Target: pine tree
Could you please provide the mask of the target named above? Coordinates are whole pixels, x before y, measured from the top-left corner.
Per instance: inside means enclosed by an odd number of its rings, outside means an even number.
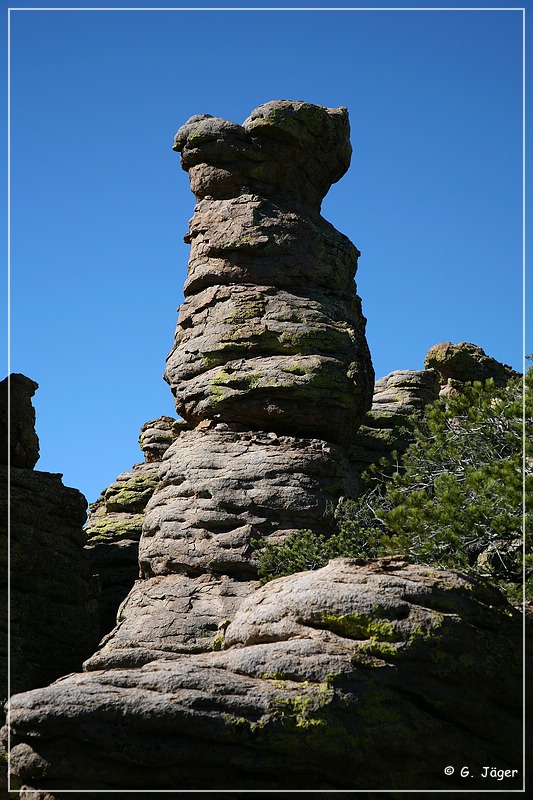
[[[496,387],[492,381],[467,385],[464,392],[435,402],[427,407],[422,418],[413,418],[414,441],[395,470],[375,468],[366,478],[369,487],[357,501],[346,501],[337,509],[338,531],[331,536],[314,536],[308,531],[297,532],[281,547],[266,545],[259,552],[263,580],[304,569],[319,568],[334,556],[371,557],[402,553],[418,563],[472,572],[498,585],[514,602],[520,598],[525,573],[527,596],[533,600],[533,559],[530,542],[525,535],[531,530],[531,496],[533,492],[533,372],[531,368],[523,379],[513,379],[504,387]]]

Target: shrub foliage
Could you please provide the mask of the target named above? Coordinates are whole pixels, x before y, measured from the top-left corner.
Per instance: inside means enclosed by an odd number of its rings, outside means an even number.
[[[364,476],[366,489],[356,501],[342,501],[337,509],[337,528],[333,535],[316,535],[305,529],[293,535],[281,546],[263,545],[259,551],[260,572],[263,582],[282,575],[323,566],[333,557],[341,556],[369,558],[393,554],[404,554],[417,563],[472,572],[498,585],[513,602],[521,598],[525,572],[527,597],[533,597],[533,558],[529,541],[524,541],[524,530],[530,530],[531,512],[524,499],[533,492],[533,373],[531,368],[525,377],[511,380],[506,387],[496,387],[492,381],[467,385],[464,393],[441,399],[428,406],[421,418],[413,418],[414,441],[392,472],[388,463],[375,467]]]

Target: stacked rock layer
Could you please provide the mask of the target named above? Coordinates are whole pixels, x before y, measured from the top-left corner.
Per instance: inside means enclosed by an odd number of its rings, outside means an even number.
[[[86,547],[93,571],[98,576],[100,587],[99,604],[100,638],[114,629],[119,606],[128,594],[138,576],[138,548],[145,508],[158,483],[158,473],[163,454],[177,435],[181,423],[171,417],[163,416],[142,425],[139,443],[145,455],[145,462],[133,465],[131,470],[120,474],[112,484],[104,490],[96,502],[90,505],[86,529],[88,540]]]
[[[120,611],[120,623],[86,665],[86,669],[145,663],[157,656],[209,650],[219,641],[221,627],[231,619],[241,599],[257,586],[257,566],[253,552],[260,540],[279,542],[298,529],[327,532],[339,496],[356,496],[358,483],[346,453],[361,418],[371,404],[374,376],[364,332],[365,322],[354,282],[358,250],[320,216],[320,202],[332,183],[348,169],[351,151],[347,111],[282,100],[258,108],[242,126],[207,116],[192,117],[178,132],[174,144],[198,201],[186,239],[191,245],[188,276],[174,340],[165,374],[185,423],[163,456],[157,486],[146,507],[139,547],[140,577]]]
[[[320,216],[320,202],[332,183],[343,175],[350,161],[349,125],[346,109],[330,109],[281,100],[257,108],[242,126],[205,115],[191,118],[178,132],[174,144],[198,201],[186,240],[191,243],[189,271],[172,351],[168,357],[165,375],[175,397],[177,411],[194,429],[182,433],[166,454],[159,487],[148,507],[140,549],[141,573],[146,577],[177,571],[195,576],[207,571],[250,579],[256,577],[251,541],[269,536],[279,540],[297,529],[323,530],[325,515],[333,509],[340,495],[353,496],[358,490],[344,449],[371,403],[374,376],[364,332],[365,324],[354,282],[358,250]]]
[[[283,101],[260,106],[241,126],[203,115],[192,118],[177,134],[176,145],[198,201],[190,228],[191,259],[174,345],[165,373],[186,425],[163,455],[157,486],[146,507],[139,549],[140,577],[122,605],[119,624],[85,665],[85,674],[69,675],[45,689],[14,697],[11,712],[11,769],[24,786],[20,797],[41,800],[72,798],[69,790],[100,790],[110,799],[116,789],[169,790],[389,790],[464,789],[463,778],[444,775],[445,764],[463,764],[466,753],[475,776],[470,788],[518,788],[522,776],[514,773],[505,786],[480,778],[482,764],[513,771],[521,752],[520,683],[522,631],[518,615],[496,591],[451,572],[410,565],[399,559],[334,561],[321,570],[289,576],[259,588],[253,554],[255,540],[280,541],[301,527],[324,533],[339,497],[357,494],[347,451],[372,400],[373,373],[364,335],[364,322],[353,282],[358,252],[320,216],[320,202],[331,184],[347,170],[351,152],[346,111]],[[432,396],[433,384],[413,393]]]
[[[175,662],[185,653],[200,653],[220,648],[225,629],[245,597],[258,587],[254,548],[259,540],[281,541],[296,529],[326,530],[340,496],[356,496],[357,484],[346,450],[371,402],[374,376],[364,332],[365,322],[354,282],[359,251],[320,216],[320,204],[329,187],[345,173],[351,158],[347,110],[328,109],[299,102],[279,101],[258,108],[242,126],[207,116],[193,117],[176,135],[174,149],[180,152],[198,201],[186,240],[191,243],[189,270],[174,343],[165,374],[185,424],[163,455],[157,486],[146,507],[139,549],[140,577],[119,610],[119,623],[85,665],[86,671],[141,667],[161,658]],[[132,473],[107,491],[100,521],[125,512],[123,501],[133,499],[121,484],[136,482]],[[62,716],[65,710],[57,707],[52,713]]]

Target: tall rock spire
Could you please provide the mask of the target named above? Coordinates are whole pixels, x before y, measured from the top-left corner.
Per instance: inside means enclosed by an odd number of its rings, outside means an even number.
[[[332,183],[344,175],[351,158],[347,109],[328,109],[300,102],[274,101],[257,108],[241,126],[208,116],[194,116],[177,132],[174,149],[181,151],[182,167],[188,171],[193,192],[199,200],[186,238],[191,244],[185,303],[181,306],[173,349],[167,361],[166,377],[175,395],[177,412],[194,425],[203,419],[240,423],[249,428],[348,444],[372,399],[374,376],[364,332],[365,322],[354,282],[359,252],[352,243],[319,215],[320,202]]]
[[[180,309],[174,343],[164,376],[173,390],[177,411],[194,429],[183,432],[169,449],[161,473],[161,483],[147,510],[140,554],[142,574],[147,577],[173,571],[196,575],[208,571],[252,578],[256,573],[250,541],[270,536],[278,541],[301,527],[322,532],[340,495],[354,496],[358,489],[344,449],[352,440],[362,417],[371,404],[374,376],[364,332],[365,323],[354,281],[359,253],[352,243],[321,217],[318,207],[328,189],[348,168],[351,152],[347,111],[288,101],[275,101],[255,109],[242,126],[206,115],[194,116],[177,132],[175,144],[198,201],[186,239],[191,245],[185,300]]]
[[[354,278],[358,251],[319,215],[320,201],[349,165],[348,113],[284,100],[261,106],[241,126],[205,115],[192,117],[178,132],[175,144],[199,201],[187,237],[191,244],[188,279],[166,375],[185,423],[162,457],[157,486],[147,505],[139,547],[140,577],[119,610],[119,623],[79,674],[11,699],[11,769],[34,800],[62,800],[65,790],[229,790],[461,790],[465,781],[457,774],[453,781],[443,763],[460,764],[468,753],[473,788],[487,787],[480,765],[495,764],[518,787],[522,724],[519,713],[522,628],[516,613],[497,591],[450,571],[406,563],[402,557],[377,560],[337,559],[321,570],[288,576],[259,587],[253,541],[281,542],[299,528],[327,534],[338,496],[355,496],[358,486],[347,452],[372,397],[373,375]]]

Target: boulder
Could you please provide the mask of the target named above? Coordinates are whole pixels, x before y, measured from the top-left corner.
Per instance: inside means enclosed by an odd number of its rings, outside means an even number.
[[[488,379],[492,379],[497,386],[504,386],[512,377],[519,377],[520,373],[516,372],[510,367],[485,354],[482,348],[470,343],[462,342],[455,344],[448,342],[442,342],[431,347],[426,356],[424,362],[426,368],[434,369],[439,376],[443,394],[447,394],[454,391],[460,391],[462,383],[478,381],[484,382]]]
[[[181,153],[181,164],[189,173],[192,190],[197,198],[227,199],[252,192],[293,205],[303,204],[319,211],[321,202],[331,185],[342,177],[349,167],[352,150],[349,137],[350,130],[347,109],[330,109],[299,101],[269,101],[255,109],[242,125],[205,114],[192,116],[178,131],[174,141],[174,150]]]
[[[372,561],[336,559],[323,569],[282,578],[257,589],[245,598],[221,637],[221,650],[154,659],[144,665],[70,675],[41,690],[19,695],[12,700],[12,771],[28,788],[60,799],[68,789],[233,790],[390,790],[459,791],[465,787],[458,768],[467,762],[471,775],[468,786],[476,790],[519,790],[522,785],[522,618],[495,589],[454,572],[413,565],[397,558]],[[498,768],[506,777],[484,776],[486,767]],[[446,765],[456,765],[455,775],[444,774]]]

